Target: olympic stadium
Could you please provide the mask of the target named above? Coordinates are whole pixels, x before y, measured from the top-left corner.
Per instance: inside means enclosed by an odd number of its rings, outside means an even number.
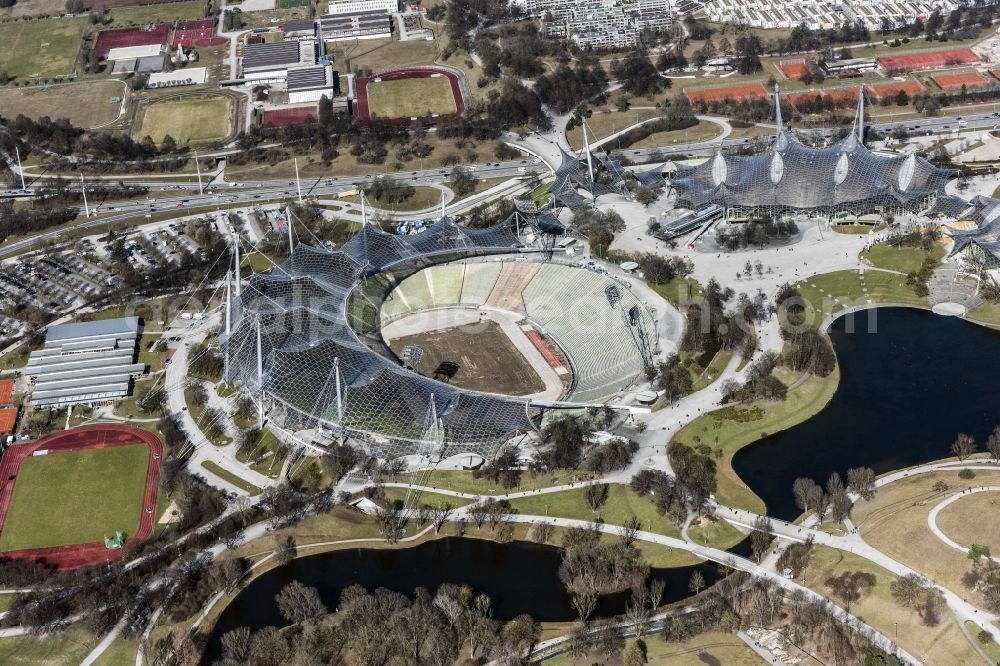
[[[537,429],[546,410],[602,404],[636,383],[652,360],[657,344],[653,316],[625,284],[594,270],[553,262],[551,247],[537,241],[544,234],[536,228],[521,228],[511,219],[490,228],[472,229],[443,217],[415,235],[394,235],[369,224],[336,252],[300,243],[283,263],[265,274],[255,274],[230,301],[220,342],[226,357],[225,381],[239,385],[257,402],[270,424],[289,432],[320,431],[342,435],[381,459],[420,454],[432,460],[470,452],[489,460],[512,438]],[[412,314],[463,312],[491,313],[518,324],[509,335],[525,337],[555,373],[562,364],[561,387],[540,397],[469,389],[412,370],[414,359],[400,359],[382,336],[382,323],[401,321]]]

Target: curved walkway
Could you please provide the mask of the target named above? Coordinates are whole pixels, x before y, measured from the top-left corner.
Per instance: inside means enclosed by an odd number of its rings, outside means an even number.
[[[940,511],[956,501],[974,494],[985,492],[1000,492],[1000,486],[985,486],[983,487],[973,488],[964,490],[949,497],[939,503],[929,512],[927,520],[929,529],[943,542],[950,547],[964,553],[968,552],[969,547],[959,544],[947,536],[937,525],[937,517]],[[989,558],[996,563],[1000,563],[1000,557],[993,556]]]

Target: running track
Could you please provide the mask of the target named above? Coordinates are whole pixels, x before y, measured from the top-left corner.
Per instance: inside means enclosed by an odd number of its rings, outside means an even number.
[[[462,115],[465,110],[461,86],[458,76],[452,72],[443,69],[429,68],[420,69],[407,69],[397,70],[380,74],[376,77],[361,77],[356,80],[356,95],[354,111],[354,115],[361,120],[369,120],[371,116],[367,91],[368,85],[377,78],[386,81],[416,78],[429,78],[433,75],[440,75],[446,77],[449,81],[453,98],[457,109],[454,114],[442,115],[432,120],[436,121]],[[408,118],[400,118],[396,119],[384,119],[397,123],[408,124],[412,121]],[[431,118],[424,118],[425,122]]]
[[[114,550],[106,550],[103,541],[82,544],[3,552],[0,557],[33,559],[58,568],[68,569],[108,562],[121,556],[129,544],[148,538],[152,532],[155,513],[145,510],[150,507],[155,511],[158,486],[159,460],[162,455],[162,442],[151,432],[130,426],[101,424],[84,426],[56,433],[40,440],[9,446],[0,460],[0,527],[4,523],[13,493],[16,475],[23,460],[37,450],[48,449],[53,454],[90,449],[108,448],[143,442],[150,448],[139,526],[135,535],[126,535],[126,547]]]

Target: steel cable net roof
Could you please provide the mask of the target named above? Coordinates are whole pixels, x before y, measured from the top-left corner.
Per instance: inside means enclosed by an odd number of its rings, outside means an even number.
[[[588,199],[579,194],[578,189],[582,189],[593,193],[594,196],[621,192],[623,178],[626,171],[619,162],[601,160],[597,155],[592,155],[592,165],[595,176],[591,179],[585,156],[582,160],[561,150],[562,156],[562,163],[555,172],[555,181],[549,191],[558,204],[574,209],[588,204]]]
[[[720,153],[695,166],[679,166],[675,175],[668,182],[677,191],[677,206],[696,208],[712,203],[730,207],[805,210],[868,212],[876,205],[898,206],[913,210],[923,207],[925,200],[941,192],[954,172],[936,167],[917,155],[880,155],[866,149],[859,137],[863,127],[863,94],[861,94],[854,126],[847,136],[831,146],[815,148],[802,144],[793,132],[782,127],[780,111],[776,114],[777,128],[775,139],[765,153],[752,156],[727,156]]]
[[[983,257],[988,265],[993,266],[1000,264],[1000,201],[991,197],[977,196],[967,205],[966,210],[955,216],[959,222],[972,222],[975,226],[969,229],[949,227],[947,233],[952,239],[954,243],[951,253],[954,254],[966,249],[971,245],[979,248],[985,253]]]
[[[534,429],[527,401],[463,390],[415,374],[369,347],[347,322],[366,318],[360,310],[376,311],[380,302],[370,302],[371,293],[377,301],[394,281],[433,263],[486,254],[508,252],[521,246],[516,234],[504,225],[485,229],[466,229],[445,218],[416,236],[396,236],[367,225],[339,251],[332,252],[300,244],[286,261],[267,274],[253,275],[232,309],[231,333],[221,341],[228,353],[227,381],[238,383],[256,398],[262,397],[269,419],[288,431],[321,427],[344,432],[367,444],[373,454],[392,457],[428,451],[428,442],[434,442],[432,412],[439,418],[438,434],[448,455],[469,451],[489,458],[516,432]]]

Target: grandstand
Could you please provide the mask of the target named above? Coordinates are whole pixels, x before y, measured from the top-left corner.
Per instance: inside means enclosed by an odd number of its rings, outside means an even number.
[[[407,278],[386,299],[381,313],[383,322],[417,310],[435,307],[463,306],[496,308],[520,314],[559,345],[573,366],[575,382],[567,400],[574,402],[597,403],[605,401],[621,390],[634,383],[643,370],[643,358],[624,313],[638,305],[647,332],[653,330],[652,318],[629,290],[605,275],[573,266],[512,261],[482,263],[467,263],[435,266]],[[464,290],[458,302],[453,292],[430,287],[444,278],[462,276],[464,285],[474,282],[471,289]],[[609,285],[618,285],[622,301],[613,307],[606,294]]]

